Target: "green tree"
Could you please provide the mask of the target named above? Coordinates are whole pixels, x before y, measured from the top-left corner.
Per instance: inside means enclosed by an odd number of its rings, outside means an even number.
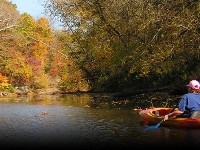
[[[82,0],[70,1],[49,0],[47,4],[47,8],[53,16],[59,17],[62,22],[64,27],[72,32],[73,44],[69,50],[71,50],[70,54],[81,69],[86,73],[88,78],[93,84],[93,88],[102,89],[102,87],[112,90],[116,89],[120,90],[125,87],[132,86],[136,88],[139,84],[143,88],[169,84],[177,79],[177,75],[180,81],[187,80],[191,75],[199,73],[199,5],[199,1],[177,0],[178,1],[166,0],[139,1],[125,0],[118,0],[114,1],[106,0],[99,0],[95,1],[91,0],[81,1]]]

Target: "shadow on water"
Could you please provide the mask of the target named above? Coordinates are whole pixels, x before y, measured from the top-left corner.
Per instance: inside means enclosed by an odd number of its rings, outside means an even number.
[[[183,130],[160,127],[153,130],[144,130],[148,127],[144,124],[141,124],[141,120],[137,108],[146,107],[152,107],[152,99],[144,99],[137,97],[136,99],[120,98],[116,98],[112,95],[104,94],[69,94],[67,95],[42,95],[35,97],[27,97],[5,98],[0,98],[0,143],[2,147],[27,147],[31,148],[36,147],[43,148],[51,146],[73,148],[85,148],[108,149],[119,149],[154,148],[163,147],[163,145],[174,148],[178,145],[187,143],[193,146],[200,142],[200,131],[196,130]],[[166,104],[166,102],[160,102],[160,105]],[[158,103],[153,103],[153,105],[158,105]],[[156,99],[154,102],[158,102]]]

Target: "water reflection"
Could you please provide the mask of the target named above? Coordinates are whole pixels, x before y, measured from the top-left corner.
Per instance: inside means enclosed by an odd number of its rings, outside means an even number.
[[[158,148],[159,146],[170,147],[174,147],[189,144],[196,146],[199,141],[200,131],[196,130],[187,130],[173,129],[161,127],[156,130],[150,131],[146,131],[146,126],[140,124],[141,119],[137,110],[135,110],[139,103],[138,101],[128,103],[129,100],[124,100],[127,101],[116,105],[116,100],[106,96],[108,95],[103,95],[103,100],[101,96],[84,94],[76,95],[71,94],[62,96],[49,95],[34,97],[18,97],[14,99],[12,98],[2,98],[0,102],[0,140],[1,146],[9,147],[10,146],[26,146],[32,148],[38,146],[39,148],[48,146],[52,146],[72,148],[83,148],[110,149],[147,148]]]

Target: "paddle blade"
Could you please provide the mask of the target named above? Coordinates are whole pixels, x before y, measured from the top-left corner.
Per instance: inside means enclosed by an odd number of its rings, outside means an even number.
[[[152,130],[157,129],[164,120],[161,120],[159,123],[153,126],[150,126],[144,130]]]

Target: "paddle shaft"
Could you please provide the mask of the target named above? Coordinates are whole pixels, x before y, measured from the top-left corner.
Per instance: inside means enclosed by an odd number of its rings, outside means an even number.
[[[149,126],[146,130],[155,129],[159,127],[161,123],[165,121],[164,118],[160,121],[160,122],[153,126]],[[168,115],[171,113],[177,108],[178,104],[174,106],[170,111]]]
[[[177,105],[172,109],[171,110],[169,114],[173,112],[177,107]]]
[[[164,118],[156,125],[155,126],[155,127],[159,127],[160,125],[164,120]],[[174,111],[176,109],[177,105],[172,109],[171,109],[170,113],[168,115]]]

